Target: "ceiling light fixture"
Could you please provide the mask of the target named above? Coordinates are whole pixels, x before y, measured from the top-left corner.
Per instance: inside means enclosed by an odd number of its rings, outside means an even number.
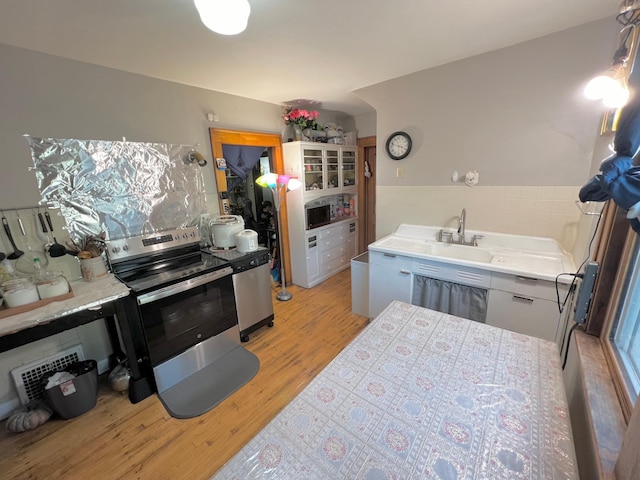
[[[235,35],[241,33],[246,29],[250,12],[250,5],[248,0],[194,0],[194,3],[199,13],[201,20],[206,27],[215,32],[224,35]]]

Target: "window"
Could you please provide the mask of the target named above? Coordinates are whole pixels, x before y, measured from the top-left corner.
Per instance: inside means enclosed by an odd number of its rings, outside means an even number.
[[[633,405],[640,391],[640,242],[636,234],[630,241],[625,271],[622,278],[622,287],[620,291],[616,313],[608,337],[615,360],[621,373],[621,379],[629,395],[629,400]]]

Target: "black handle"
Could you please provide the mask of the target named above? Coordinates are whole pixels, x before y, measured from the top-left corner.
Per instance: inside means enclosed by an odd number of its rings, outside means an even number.
[[[15,252],[17,249],[17,247],[13,239],[8,223],[7,218],[3,216],[2,219],[3,226],[6,234]]]
[[[43,233],[48,233],[47,227],[46,227],[44,219],[41,213],[38,213],[38,217],[42,228]]]
[[[51,232],[53,232],[53,228],[52,221],[50,215],[48,211],[45,211],[44,215],[45,215],[47,222],[48,225]]]

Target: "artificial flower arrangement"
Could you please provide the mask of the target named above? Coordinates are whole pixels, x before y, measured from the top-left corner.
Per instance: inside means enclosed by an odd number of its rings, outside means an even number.
[[[286,125],[297,125],[301,127],[301,129],[318,129],[319,126],[316,121],[319,115],[318,111],[294,108],[290,106],[287,106],[282,116]]]

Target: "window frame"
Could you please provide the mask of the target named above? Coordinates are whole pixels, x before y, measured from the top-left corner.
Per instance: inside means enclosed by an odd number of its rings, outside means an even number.
[[[610,201],[603,211],[603,228],[600,234],[597,251],[594,257],[599,265],[599,272],[588,318],[585,329],[586,333],[599,336],[605,357],[620,403],[625,420],[628,424],[633,408],[633,401],[627,386],[626,374],[621,365],[621,360],[611,338],[611,332],[617,321],[624,299],[624,292],[627,275],[633,267],[630,262],[636,243],[640,240],[637,235],[630,227],[624,211]]]

